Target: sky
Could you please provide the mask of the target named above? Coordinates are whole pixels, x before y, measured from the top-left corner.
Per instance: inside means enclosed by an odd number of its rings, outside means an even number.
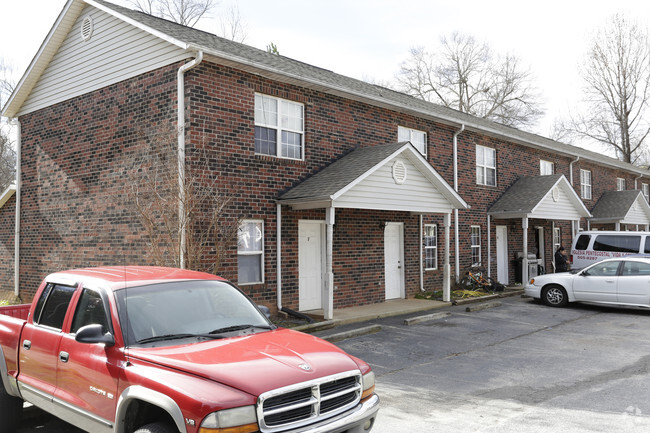
[[[214,33],[220,33],[221,27],[218,15],[225,13],[232,4],[236,4],[246,29],[246,44],[263,49],[272,42],[278,47],[280,54],[354,78],[383,82],[391,82],[412,47],[434,48],[441,37],[456,31],[469,34],[486,43],[497,53],[517,55],[525,67],[530,68],[542,96],[546,115],[532,131],[548,137],[553,120],[567,115],[579,103],[582,83],[579,71],[595,31],[604,25],[613,14],[620,13],[639,20],[646,27],[650,22],[650,1],[634,0],[548,0],[541,2],[494,0],[466,0],[461,2],[433,0],[239,0],[221,0],[212,18],[203,20],[197,27]],[[0,29],[0,60],[12,67],[17,81],[30,63],[67,0],[1,0],[4,19]],[[110,0],[117,4],[128,5],[127,0]]]

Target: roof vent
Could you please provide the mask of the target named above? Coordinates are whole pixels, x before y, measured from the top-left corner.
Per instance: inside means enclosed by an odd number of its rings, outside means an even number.
[[[93,33],[94,28],[93,21],[92,17],[89,15],[83,19],[81,26],[81,37],[83,41],[89,41]]]
[[[407,169],[403,161],[397,159],[392,167],[392,176],[396,184],[400,185],[404,183],[406,179],[407,175]]]

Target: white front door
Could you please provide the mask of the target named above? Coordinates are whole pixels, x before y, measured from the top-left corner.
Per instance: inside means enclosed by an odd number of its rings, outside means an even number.
[[[497,261],[497,281],[503,284],[509,284],[509,279],[508,257],[507,234],[507,226],[496,226]]]
[[[299,221],[299,310],[303,311],[314,310],[322,309],[323,281],[325,237],[325,224],[320,221]]]
[[[385,253],[385,283],[386,299],[404,298],[404,277],[403,254],[403,223],[388,223],[385,227],[384,247]]]

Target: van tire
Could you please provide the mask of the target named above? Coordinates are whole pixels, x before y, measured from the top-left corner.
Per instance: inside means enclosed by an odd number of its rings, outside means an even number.
[[[541,295],[542,301],[547,305],[553,307],[564,307],[568,305],[568,296],[566,290],[561,286],[556,284],[552,284],[547,286],[543,288]]]
[[[4,388],[0,380],[0,433],[14,433],[19,425],[22,416],[23,402],[21,399],[9,395]]]

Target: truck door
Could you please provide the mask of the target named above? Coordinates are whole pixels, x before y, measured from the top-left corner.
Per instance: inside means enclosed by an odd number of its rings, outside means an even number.
[[[120,352],[111,346],[100,343],[95,344],[81,343],[75,340],[75,333],[84,326],[92,324],[101,324],[104,332],[114,333],[112,325],[109,319],[108,300],[103,298],[99,291],[84,288],[77,302],[69,333],[65,333],[62,338],[58,357],[56,398],[74,408],[81,414],[85,415],[84,424],[76,424],[89,431],[100,431],[101,427],[110,428],[114,421],[116,407],[119,371]]]
[[[67,311],[75,291],[77,287],[48,283],[43,289],[35,307],[34,316],[25,326],[21,335],[19,354],[19,386],[25,399],[46,409],[50,407],[56,386],[56,366],[59,353],[59,347]]]

